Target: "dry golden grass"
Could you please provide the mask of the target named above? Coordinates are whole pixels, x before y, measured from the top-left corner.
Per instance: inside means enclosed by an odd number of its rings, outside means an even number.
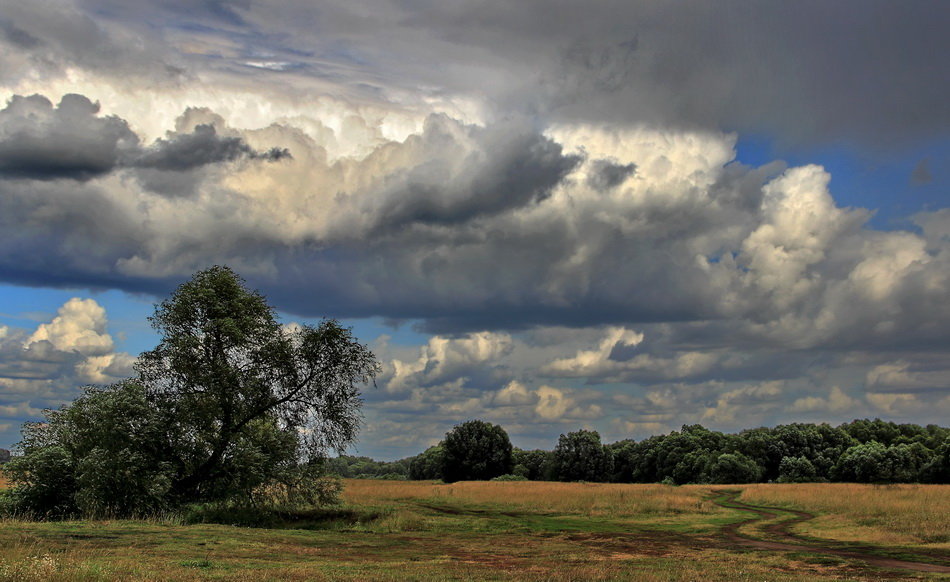
[[[799,532],[846,541],[859,541],[891,544],[926,543],[950,548],[950,485],[874,485],[834,483],[829,484],[760,484],[744,486],[740,500],[753,504],[793,506],[800,509],[822,515],[815,520],[802,525]]]
[[[653,484],[615,484],[536,482],[461,482],[450,484],[422,481],[347,480],[344,495],[346,502],[354,504],[371,504],[383,501],[408,500],[445,500],[457,503],[480,505],[488,504],[514,510],[521,508],[533,511],[578,514],[590,516],[608,515],[612,516],[659,515],[718,512],[719,508],[706,499],[708,489],[699,487],[675,487]]]
[[[426,482],[347,480],[344,496],[351,509],[366,520],[313,529],[240,528],[209,524],[186,525],[158,520],[45,522],[9,519],[0,521],[0,582],[28,580],[237,580],[518,580],[745,581],[880,580],[880,572],[859,570],[855,562],[828,557],[797,557],[781,552],[738,552],[717,535],[724,523],[747,517],[707,502],[711,492],[721,487],[524,482],[468,482],[448,485]],[[856,519],[844,486],[824,485],[745,486],[745,501],[762,505],[797,506],[833,519]],[[906,496],[913,503],[946,503],[945,493],[926,489],[882,488],[879,504],[892,514],[907,509],[889,496]],[[863,498],[876,489],[858,487],[851,494]],[[878,526],[866,526],[871,534],[886,531]]]
[[[6,479],[3,474],[1,470],[0,473],[0,489],[3,489],[7,487],[9,483],[7,479]]]

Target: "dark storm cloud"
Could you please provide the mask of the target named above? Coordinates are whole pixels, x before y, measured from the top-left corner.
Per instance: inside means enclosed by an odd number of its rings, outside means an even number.
[[[6,37],[14,45],[42,43],[43,62],[53,69],[69,62],[103,72],[166,79],[198,76],[205,70],[236,72],[250,63],[295,69],[280,86],[297,90],[334,84],[333,94],[422,105],[432,98],[477,95],[493,105],[502,116],[512,111],[552,120],[715,128],[771,135],[786,145],[833,141],[877,147],[900,146],[921,137],[942,136],[950,125],[950,76],[942,74],[950,47],[950,4],[925,0],[824,2],[819,0],[784,3],[743,0],[666,2],[613,0],[591,3],[556,0],[441,2],[358,1],[313,3],[305,0],[224,1],[155,3],[84,0],[81,11],[66,7],[57,15],[25,3],[11,8],[5,16]],[[207,52],[188,53],[166,43],[155,30],[178,30],[212,42]]]
[[[443,116],[432,116],[427,121],[421,135],[411,137],[402,147],[413,152],[421,162],[399,176],[392,176],[387,180],[395,183],[378,209],[374,209],[380,218],[380,227],[387,229],[399,228],[410,223],[459,224],[477,217],[495,214],[541,201],[582,161],[578,155],[565,155],[561,145],[527,128],[505,125],[486,128],[463,127]],[[454,134],[460,131],[465,133],[464,138]]]
[[[117,205],[97,186],[66,181],[29,182],[21,180],[0,181],[0,275],[6,282],[38,286],[65,287],[80,285],[98,289],[137,284],[113,271],[116,262],[133,254],[142,246],[147,235],[139,225]]]
[[[627,178],[634,174],[636,169],[636,165],[632,163],[628,164],[617,164],[607,160],[595,160],[592,164],[591,172],[588,178],[588,185],[592,188],[599,191],[605,191],[616,187],[623,183]]]
[[[206,165],[237,160],[241,158],[259,159],[273,161],[291,157],[287,149],[274,148],[265,152],[257,152],[238,137],[219,136],[213,125],[201,124],[195,127],[191,134],[179,134],[167,139],[159,139],[134,160],[133,165],[137,167],[171,171],[186,171]]]
[[[27,97],[15,96],[0,113],[0,176],[46,180],[64,178],[84,180],[112,171],[125,153],[137,147],[138,139],[125,121],[114,117],[97,117],[99,106],[82,95],[65,95],[56,108],[46,97],[38,95]]]
[[[215,24],[239,26],[245,24],[241,14],[252,6],[252,0],[167,0],[158,4],[147,3],[125,2],[118,0],[81,0],[81,4],[104,13],[129,18],[140,17],[150,13],[161,12],[175,14],[192,23]]]
[[[193,19],[197,12],[199,14],[203,13],[216,20],[222,20],[231,24],[238,25],[245,24],[240,12],[249,8],[251,4],[251,0],[207,0],[196,2],[190,1],[179,1],[167,3],[171,6],[174,6],[182,15]]]
[[[242,158],[273,161],[291,157],[286,149],[276,147],[264,152],[257,152],[239,137],[219,136],[212,125],[197,125],[192,133],[178,134],[157,141],[147,148],[142,148],[136,135],[126,121],[115,116],[99,116],[99,103],[93,103],[84,95],[66,94],[55,108],[46,97],[35,95],[27,97],[14,96],[0,114],[0,176],[38,180],[73,179],[83,181],[126,167],[182,172],[208,165],[234,161]]]
[[[483,329],[521,329],[535,325],[554,324],[585,326],[620,321],[682,321],[717,316],[713,291],[701,283],[706,277],[689,262],[657,260],[682,253],[680,240],[625,239],[616,226],[599,222],[552,216],[534,225],[517,217],[502,218],[489,225],[456,225],[453,233],[421,225],[357,245],[304,253],[302,249],[281,259],[278,270],[286,274],[278,292],[287,309],[316,316],[321,309],[357,317],[378,314],[420,320],[420,330],[430,333],[453,333]],[[685,228],[692,223],[697,235],[713,226],[707,215],[705,225],[699,215],[681,217]],[[570,258],[582,246],[592,255],[583,265],[567,266]],[[309,265],[306,270],[292,267],[296,261]],[[297,294],[294,289],[309,289],[308,294]],[[320,296],[320,303],[312,302],[312,296]]]
[[[636,1],[586,3],[531,1],[436,4],[415,12],[410,21],[418,28],[513,61],[531,63],[540,74],[528,77],[526,86],[511,85],[517,100],[530,101],[537,80],[548,86],[547,114],[555,117],[624,123],[642,121],[683,126],[693,124],[759,132],[772,132],[788,141],[862,140],[879,146],[923,136],[941,135],[950,125],[950,77],[942,73],[946,53],[950,55],[950,6],[923,0],[897,3],[883,1],[830,3],[812,0],[792,3],[733,1],[711,3],[703,1],[667,3]]]
[[[54,0],[50,2],[5,2],[3,8],[3,23],[0,27],[0,41],[6,40],[10,48],[29,51],[23,59],[15,50],[0,50],[0,79],[7,81],[16,80],[61,78],[78,68],[84,71],[92,71],[127,82],[132,79],[145,79],[154,86],[181,80],[184,71],[176,53],[165,46],[156,29],[145,26],[135,27],[134,31],[124,26],[116,27],[106,25],[104,18],[110,11],[93,7],[88,11],[68,0]]]
[[[379,75],[378,84],[407,90],[422,85],[450,93],[486,95],[502,108],[537,114],[549,119],[688,127],[708,127],[772,134],[785,143],[858,142],[878,147],[900,144],[919,137],[941,135],[950,124],[950,80],[942,72],[950,41],[944,32],[950,25],[950,6],[923,0],[896,3],[878,0],[828,3],[816,0],[788,3],[743,1],[707,2],[610,1],[587,3],[568,1],[529,0],[521,2],[324,3],[318,8],[296,3],[294,23],[283,20],[271,1],[252,5],[244,16],[250,30],[290,32],[297,45],[322,55],[321,48],[334,43],[361,48],[363,68]],[[384,34],[387,48],[379,51],[372,39]],[[306,26],[319,26],[320,36],[311,36]]]
[[[10,21],[6,20],[0,19],[0,35],[9,42],[17,46],[28,49],[34,48],[42,44],[40,40],[28,32],[18,27]]]

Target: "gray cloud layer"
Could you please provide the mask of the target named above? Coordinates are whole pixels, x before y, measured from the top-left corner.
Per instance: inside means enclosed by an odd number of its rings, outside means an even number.
[[[305,79],[333,85],[357,99],[409,99],[481,94],[500,107],[566,121],[637,123],[775,133],[792,143],[841,140],[885,146],[922,136],[941,136],[950,124],[950,108],[945,97],[950,91],[943,61],[950,48],[945,30],[950,26],[950,7],[927,0],[769,3],[744,1],[659,3],[647,1],[611,1],[581,4],[569,1],[479,2],[293,2],[268,0],[228,3],[121,3],[108,0],[85,0],[83,7],[158,46],[154,25],[165,25],[165,42],[190,33],[189,46],[146,51],[84,16],[69,20],[20,8],[11,13],[3,28],[9,43],[41,45],[63,60],[97,68],[147,70],[170,79],[185,67],[238,74],[250,64],[260,70],[297,71],[273,82],[291,87]]]

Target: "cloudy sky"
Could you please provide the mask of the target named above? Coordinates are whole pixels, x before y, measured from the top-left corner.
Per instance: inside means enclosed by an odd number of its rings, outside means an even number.
[[[74,398],[82,384],[108,383],[129,375],[136,355],[157,342],[146,321],[154,303],[197,270],[227,263],[268,296],[287,322],[339,317],[373,348],[384,366],[376,387],[365,391],[366,426],[355,452],[389,460],[421,451],[458,422],[477,417],[504,425],[517,446],[552,448],[560,432],[593,427],[609,441],[667,432],[690,422],[725,431],[796,421],[839,423],[863,416],[943,425],[950,416],[950,127],[950,4],[930,1],[736,1],[244,0],[0,0],[0,448],[17,442],[21,423]]]

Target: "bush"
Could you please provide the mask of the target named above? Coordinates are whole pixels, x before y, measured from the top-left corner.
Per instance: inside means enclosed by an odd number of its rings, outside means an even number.
[[[386,480],[403,481],[407,480],[406,475],[399,473],[387,473],[377,477],[368,477],[371,478],[375,478],[381,480]]]
[[[46,411],[46,423],[28,423],[23,430],[23,453],[4,468],[14,487],[13,494],[16,511],[40,517],[60,517],[77,513],[100,517],[154,513],[168,509],[167,495],[171,482],[170,465],[161,458],[163,444],[156,429],[158,410],[147,401],[144,388],[138,382],[125,381],[106,389],[88,388],[75,402],[58,411]]]
[[[491,481],[505,482],[520,481],[527,481],[528,479],[522,475],[512,474],[505,474],[492,478]]]
[[[65,516],[76,512],[76,502],[74,496],[77,488],[72,457],[66,449],[60,446],[47,446],[30,454],[16,458],[5,466],[5,474],[15,486],[5,494],[7,511],[13,513],[41,518]],[[24,430],[28,443],[31,436],[42,437],[47,431],[44,425],[36,423],[27,425]],[[26,444],[25,449],[30,451],[30,445]]]
[[[286,507],[307,508],[337,505],[341,502],[341,496],[343,489],[342,479],[336,476],[319,475],[313,474],[308,471],[301,471],[301,474],[292,480],[270,482],[259,487],[252,492],[250,503],[260,507]]]

